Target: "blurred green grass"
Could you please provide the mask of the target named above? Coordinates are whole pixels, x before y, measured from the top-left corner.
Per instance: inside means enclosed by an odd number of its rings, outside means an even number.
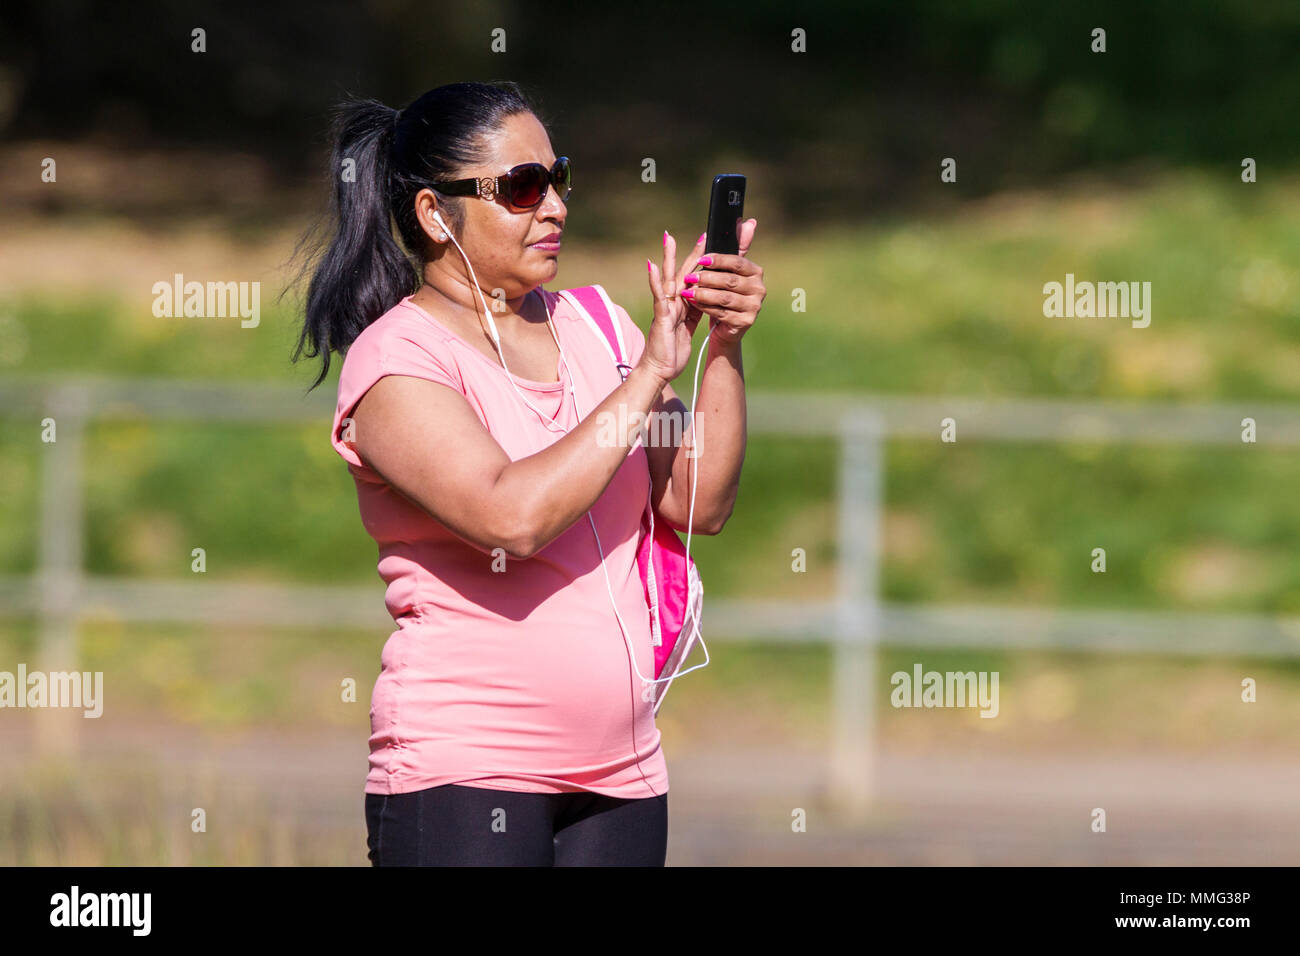
[[[892,440],[886,446],[883,594],[890,600],[1279,613],[1300,611],[1300,500],[1288,493],[1300,480],[1300,461],[1287,450],[1236,444],[1185,448]],[[204,548],[210,578],[326,584],[373,584],[382,601],[375,546],[359,523],[353,485],[321,427],[100,423],[89,429],[86,457],[86,569],[91,574],[191,578],[191,549]],[[752,436],[736,511],[722,536],[692,538],[709,594],[816,599],[831,597],[834,588],[836,448],[831,442]],[[0,574],[30,573],[35,563],[37,458],[29,445],[2,459],[11,490],[0,548]],[[1107,549],[1107,573],[1092,573],[1092,549]],[[796,547],[808,554],[806,573],[791,570]]]
[[[751,256],[763,265],[769,294],[757,325],[745,342],[746,373],[752,387],[800,390],[859,389],[897,393],[1263,400],[1300,398],[1300,175],[1286,172],[1249,186],[1220,171],[1169,172],[1137,185],[1085,181],[1057,194],[1008,193],[934,214],[789,235],[761,225]],[[297,333],[293,303],[263,288],[261,325],[250,330],[232,319],[159,319],[152,316],[149,283],[133,279],[126,290],[64,293],[55,288],[11,291],[5,312],[4,368],[24,372],[60,372],[307,383],[313,369],[285,364]],[[1042,316],[1042,284],[1063,279],[1067,271],[1082,279],[1152,282],[1152,326],[1134,330],[1125,319],[1049,319]],[[641,250],[609,244],[568,249],[554,288],[599,280],[644,328],[650,317]],[[256,262],[247,272],[270,277],[278,263]],[[807,293],[807,312],[791,311],[796,288]],[[154,278],[170,282],[164,257]]]
[[[969,205],[948,218],[916,218],[778,240],[761,234],[753,255],[764,265],[770,296],[745,349],[750,389],[1213,400],[1300,400],[1300,177],[1247,187],[1231,177],[1190,171],[1161,177],[1143,187],[1084,185],[1055,197],[1025,192]],[[1288,493],[1298,476],[1294,456],[1262,446],[1164,447],[895,441],[887,446],[885,596],[890,600],[969,601],[1290,613],[1300,607],[1300,507]],[[330,446],[323,421],[298,427],[102,422],[91,427],[87,452],[87,569],[96,574],[184,576],[192,547],[205,547],[212,576],[326,582],[375,582],[374,547],[359,524],[351,480]],[[312,369],[287,365],[296,330],[290,304],[267,292],[261,326],[242,330],[237,319],[177,320],[152,317],[147,296],[19,297],[11,313],[22,329],[16,371],[307,383]],[[836,449],[830,442],[752,436],[735,514],[722,537],[693,539],[711,594],[822,597],[833,587]],[[0,505],[0,573],[24,573],[34,566],[38,451],[35,425],[11,423],[0,439],[0,476],[9,492]],[[1042,316],[1042,283],[1075,276],[1153,282],[1153,324],[1134,330],[1124,319],[1047,319]],[[605,283],[643,325],[649,320],[640,286],[611,279]],[[1088,570],[1094,547],[1109,551],[1106,575]],[[796,546],[809,555],[808,574],[789,570]],[[790,311],[790,291],[807,290],[808,312]],[[338,362],[322,389],[333,394]]]
[[[1300,177],[1284,175],[1248,188],[1229,176],[1189,170],[1142,185],[1086,184],[1057,195],[1006,194],[953,213],[787,237],[761,233],[752,255],[765,267],[768,302],[744,349],[750,389],[1206,400],[1300,400]],[[1263,446],[1153,447],[890,440],[886,448],[883,590],[887,601],[992,603],[1293,614],[1300,608],[1300,504],[1290,493],[1300,475],[1295,455]],[[96,422],[86,434],[86,569],[92,574],[186,578],[195,546],[207,550],[207,574],[218,579],[373,585],[377,608],[383,600],[374,544],[359,524],[352,480],[330,446],[324,418],[304,426]],[[73,295],[26,292],[8,299],[5,327],[17,329],[0,358],[14,372],[308,384],[313,369],[286,364],[297,332],[292,308],[266,292],[261,326],[243,330],[236,319],[181,320],[153,318],[146,289]],[[723,535],[691,539],[711,596],[829,598],[834,588],[836,446],[827,441],[751,435],[738,506]],[[355,675],[363,695],[376,671],[384,633],[220,638],[258,667],[224,685],[221,643],[187,629],[132,627],[129,639],[112,622],[84,632],[89,657],[147,676],[122,699],[202,722],[254,722],[278,715],[277,688],[285,673],[320,677],[335,698],[339,672]],[[0,574],[27,574],[35,567],[40,453],[37,423],[8,420],[0,438]],[[1152,326],[1133,330],[1125,319],[1044,319],[1041,286],[1070,272],[1082,278],[1153,282]],[[769,666],[794,678],[785,702],[818,701],[818,649],[724,647],[697,687],[739,692]],[[644,327],[649,317],[633,251],[602,254],[612,278],[562,276],[554,287],[601,280]],[[1108,549],[1107,574],[1089,570],[1095,547]],[[6,630],[14,653],[28,639],[25,625]],[[793,289],[807,291],[808,312],[791,312]],[[806,574],[790,569],[795,547],[809,555]],[[316,711],[299,699],[302,712],[328,722],[336,707]],[[334,393],[338,362],[322,390]],[[578,250],[579,270],[595,254]]]
[[[957,648],[882,646],[877,655],[876,721],[881,745],[938,744],[955,748],[991,740],[1016,749],[1146,747],[1183,751],[1211,750],[1226,743],[1247,749],[1286,748],[1300,731],[1300,660]],[[79,723],[84,741],[138,727],[229,734],[270,727],[283,734],[349,735],[360,743],[358,773],[364,773],[364,742],[369,733],[368,701],[386,634],[347,629],[239,628],[130,623],[96,616],[80,626],[81,669],[104,672],[104,716]],[[670,753],[715,747],[826,748],[831,738],[831,650],[828,644],[779,644],[749,641],[712,641],[709,666],[678,680],[657,719]],[[911,671],[917,662],[927,670],[999,672],[1000,708],[998,720],[980,719],[975,708],[894,709],[889,702],[889,674]],[[0,622],[0,660],[30,660],[35,647],[35,625],[28,620]],[[1256,704],[1241,706],[1241,679],[1252,676],[1261,690]],[[340,690],[344,680],[356,680],[356,701],[345,700]],[[703,651],[694,651],[690,664],[703,663]]]

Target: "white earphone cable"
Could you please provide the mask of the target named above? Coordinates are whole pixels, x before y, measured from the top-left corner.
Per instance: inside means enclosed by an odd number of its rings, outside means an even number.
[[[610,601],[630,656],[630,661],[637,677],[644,683],[651,684],[670,681],[692,671],[708,665],[710,658],[701,633],[698,637],[705,654],[704,662],[662,678],[650,679],[642,675],[636,662],[636,655],[619,612],[606,565],[604,551],[589,508],[586,513],[595,537]],[[469,259],[451,231],[436,212],[434,219],[441,224],[466,263],[475,289],[483,306],[492,339],[499,355],[507,378],[521,400],[538,415],[549,430],[555,430],[556,424],[528,400],[519,389],[506,363],[499,335]],[[569,379],[569,390],[578,420],[583,418],[577,404],[575,378],[569,366],[551,318],[549,304],[547,304],[547,322],[560,354],[561,362]],[[700,364],[707,349],[709,336],[707,335],[697,358],[691,408],[693,442],[698,442],[698,436],[694,430],[694,409],[697,397]],[[686,547],[686,561],[689,569],[689,551],[696,489],[698,482],[698,468],[692,468],[692,481]],[[567,434],[568,430],[558,426],[562,433]],[[698,443],[694,448],[698,458]]]
[[[502,363],[507,378],[521,400],[541,418],[545,426],[552,431],[558,430],[563,434],[568,432],[546,417],[545,413],[532,404],[520,390],[506,362],[499,334],[469,259],[451,231],[447,229],[447,234],[465,261],[470,273],[474,288],[482,303],[492,339]],[[548,310],[547,323],[560,354],[561,362],[569,379],[568,390],[576,408],[576,390],[573,375],[565,357],[552,321]],[[442,222],[441,217],[435,214],[437,221]]]
[[[640,671],[636,664],[634,651],[632,655],[632,662],[636,675],[645,683],[651,684],[670,681],[697,669],[707,666],[710,660],[708,651],[702,635],[698,634],[699,641],[704,650],[705,660],[701,663],[668,676],[655,679],[646,678]],[[596,536],[597,545],[601,556],[608,591],[619,624],[630,652],[632,648],[628,639],[625,626],[618,611],[605,563],[598,533],[589,511],[587,515]],[[686,561],[689,569],[689,546],[696,488],[698,481],[698,469],[692,468],[692,489],[688,525],[686,549]],[[694,419],[693,411],[698,393],[698,378],[700,363],[708,345],[707,335],[697,358],[691,408],[693,441],[698,439],[693,429]]]

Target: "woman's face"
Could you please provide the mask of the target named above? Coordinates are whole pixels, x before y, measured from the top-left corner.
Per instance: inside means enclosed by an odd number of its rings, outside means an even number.
[[[540,205],[527,211],[510,206],[502,196],[489,201],[474,196],[460,199],[464,214],[463,227],[456,237],[472,265],[480,285],[490,292],[501,288],[506,299],[515,299],[556,278],[559,250],[538,248],[534,244],[562,233],[567,212],[565,204],[551,186]],[[455,178],[500,176],[516,165],[537,161],[550,169],[556,158],[544,127],[532,112],[509,116],[495,132],[484,137],[484,159],[480,165],[459,170]],[[439,264],[457,271],[466,282],[470,280],[462,258],[449,239],[437,244],[443,250]],[[429,202],[422,193],[418,202],[422,206]],[[420,217],[427,224],[432,211]]]

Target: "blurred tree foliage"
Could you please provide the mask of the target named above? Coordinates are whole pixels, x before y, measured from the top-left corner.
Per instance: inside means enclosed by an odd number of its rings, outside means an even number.
[[[1300,4],[1290,0],[1145,0],[1141,2],[1051,3],[1004,0],[830,0],[596,5],[500,0],[469,4],[410,0],[321,0],[244,5],[207,0],[137,0],[110,8],[81,0],[44,0],[5,8],[0,79],[0,119],[9,138],[94,136],[124,143],[233,149],[265,157],[287,185],[319,171],[328,106],[346,91],[375,96],[398,107],[441,82],[512,78],[534,94],[562,152],[580,158],[584,183],[639,182],[643,157],[655,157],[659,176],[696,184],[731,163],[765,177],[765,196],[788,222],[849,218],[910,202],[933,190],[943,156],[958,159],[957,195],[979,195],[1009,186],[1047,182],[1062,172],[1146,162],[1205,164],[1234,176],[1244,155],[1266,167],[1295,160],[1300,134],[1292,115],[1300,96]],[[191,30],[205,29],[207,53],[191,53]],[[506,30],[506,53],[489,49],[494,28]],[[1106,29],[1106,53],[1090,50],[1095,27]],[[790,50],[794,29],[806,30],[806,53]]]

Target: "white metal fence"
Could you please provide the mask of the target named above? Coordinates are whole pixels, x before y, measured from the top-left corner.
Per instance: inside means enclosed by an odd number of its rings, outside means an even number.
[[[1300,618],[1012,607],[898,605],[881,602],[878,590],[885,438],[896,437],[938,441],[942,419],[955,419],[961,441],[997,441],[1240,444],[1243,418],[1258,422],[1258,444],[1300,446],[1300,408],[1264,403],[1178,405],[887,396],[765,393],[749,396],[750,434],[832,438],[839,441],[837,594],[826,601],[706,600],[706,639],[830,642],[833,652],[830,794],[849,812],[861,812],[870,802],[873,778],[878,645],[1069,649],[1108,652],[1300,656]],[[325,386],[307,398],[298,389],[252,384],[152,381],[31,379],[0,384],[3,416],[29,429],[36,442],[43,418],[56,420],[57,441],[43,445],[38,569],[34,578],[0,578],[0,614],[40,619],[39,668],[52,671],[76,669],[76,625],[85,614],[105,613],[130,622],[190,622],[256,625],[390,627],[380,584],[345,588],[108,578],[86,575],[82,568],[82,463],[85,424],[94,419],[318,423],[324,443],[334,407],[333,389]],[[64,750],[75,745],[75,725],[66,723],[41,745]]]

